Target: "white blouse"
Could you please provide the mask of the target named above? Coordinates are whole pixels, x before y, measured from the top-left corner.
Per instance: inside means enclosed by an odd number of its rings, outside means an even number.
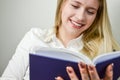
[[[15,53],[12,58],[9,62],[9,63],[3,74],[0,79],[1,80],[29,80],[29,53],[33,51],[38,48],[45,47],[60,48],[65,48],[64,46],[56,36],[53,28],[51,29],[47,29],[43,30],[38,28],[33,28],[28,32],[26,34],[18,46]],[[79,49],[80,51],[83,47],[83,44],[81,40],[81,36],[77,38],[70,41],[67,46],[66,49],[67,49],[79,52]]]

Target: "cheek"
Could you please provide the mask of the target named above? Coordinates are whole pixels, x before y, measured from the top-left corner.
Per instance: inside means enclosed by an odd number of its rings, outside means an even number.
[[[66,5],[62,10],[62,15],[61,13],[62,20],[66,20],[70,18],[73,14],[73,12],[70,8],[69,5]]]
[[[66,24],[68,21],[70,16],[69,12],[66,11],[68,10],[63,10],[62,14],[61,15],[62,24]]]
[[[96,16],[91,16],[93,17],[88,18],[87,22],[90,27],[92,25],[94,21]]]

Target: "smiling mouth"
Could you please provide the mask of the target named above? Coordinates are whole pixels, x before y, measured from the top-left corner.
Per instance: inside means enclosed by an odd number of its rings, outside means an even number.
[[[79,23],[72,20],[70,20],[70,21],[72,25],[72,27],[79,29],[85,25],[86,24]]]

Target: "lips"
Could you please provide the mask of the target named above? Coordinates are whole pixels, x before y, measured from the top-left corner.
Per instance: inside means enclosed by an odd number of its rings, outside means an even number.
[[[79,23],[75,21],[71,20],[70,21],[72,25],[72,27],[79,29],[85,25],[86,24]]]

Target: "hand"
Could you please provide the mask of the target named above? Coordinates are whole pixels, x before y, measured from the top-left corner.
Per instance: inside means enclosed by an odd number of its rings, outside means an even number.
[[[79,64],[78,62],[78,65],[80,72],[82,80],[112,80],[113,78],[113,64],[108,65],[107,69],[106,67],[105,77],[102,79],[99,78],[97,71],[95,67],[96,66],[91,65],[87,65],[84,63],[80,62]],[[68,66],[67,68],[66,66],[66,70],[71,80],[79,80],[74,71],[72,67]],[[61,77],[59,76],[54,79],[58,80],[65,80]]]

